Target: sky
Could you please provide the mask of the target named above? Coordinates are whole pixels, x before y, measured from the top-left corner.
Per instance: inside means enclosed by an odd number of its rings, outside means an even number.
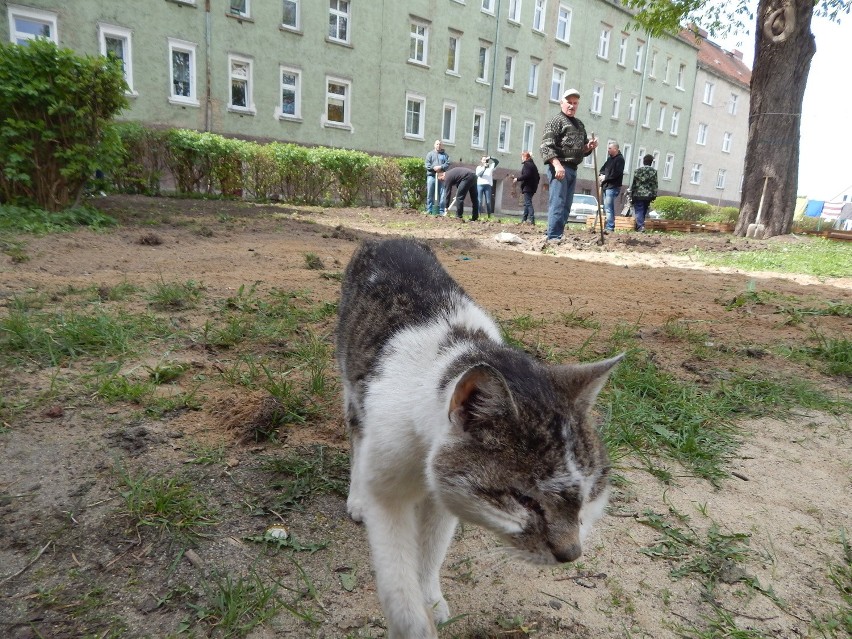
[[[852,100],[852,78],[847,66],[852,60],[852,15],[844,17],[840,23],[833,23],[824,18],[814,17],[812,23],[817,49],[812,61],[803,103],[798,188],[798,194],[813,199],[829,201],[841,198],[844,193],[852,197],[852,130],[852,120],[847,113]],[[737,48],[744,52],[744,60],[751,68],[754,52],[754,37],[747,35],[720,42],[723,47],[730,50]]]

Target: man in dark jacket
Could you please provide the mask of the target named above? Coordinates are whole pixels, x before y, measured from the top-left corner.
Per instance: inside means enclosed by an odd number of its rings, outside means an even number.
[[[442,209],[449,210],[453,186],[457,189],[455,201],[457,219],[463,219],[464,197],[469,194],[472,206],[471,221],[478,221],[479,205],[477,195],[477,178],[474,171],[466,167],[456,166],[438,175],[438,179],[443,183],[443,192]]]
[[[614,231],[615,225],[615,202],[619,196],[622,185],[625,163],[624,157],[620,152],[620,146],[615,142],[609,142],[607,149],[608,157],[600,170],[599,178],[603,195],[603,207],[606,214],[606,231]]]
[[[533,202],[533,197],[537,191],[540,179],[540,175],[529,151],[524,151],[521,153],[522,165],[520,176],[514,179],[515,183],[520,185],[520,189],[523,196],[524,204],[522,223],[529,221],[530,224],[535,225]]]

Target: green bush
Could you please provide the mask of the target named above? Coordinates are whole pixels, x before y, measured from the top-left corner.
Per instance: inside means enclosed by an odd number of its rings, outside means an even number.
[[[120,62],[114,58],[79,56],[69,49],[60,49],[52,42],[37,38],[25,45],[0,44],[0,191],[0,197],[5,202],[30,204],[49,211],[62,210],[78,200],[88,179],[99,169],[107,173],[120,161],[121,145],[118,133],[109,125],[112,117],[128,105],[124,93],[126,86]]]
[[[405,158],[399,158],[396,160],[402,176],[402,205],[419,210],[425,208],[426,172],[424,162],[421,158],[407,157]]]
[[[734,224],[737,222],[739,215],[739,209],[735,207],[722,207],[712,206],[710,213],[703,215],[699,220],[703,222],[712,222]]]
[[[166,133],[161,130],[150,129],[133,122],[124,122],[114,125],[122,143],[121,161],[112,171],[109,176],[113,189],[123,193],[136,193],[156,196],[160,191],[160,183],[166,167]]]
[[[695,221],[699,221],[703,216],[708,215],[712,212],[713,207],[709,204],[696,202],[685,198],[670,196],[660,196],[654,200],[653,207],[657,212],[661,213],[664,218],[668,220]]]

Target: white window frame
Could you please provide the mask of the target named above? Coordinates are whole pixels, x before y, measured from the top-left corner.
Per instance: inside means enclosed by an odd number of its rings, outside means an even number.
[[[608,60],[612,29],[608,26],[603,26],[599,38],[598,57],[605,60]]]
[[[657,131],[663,132],[665,124],[667,109],[667,105],[661,102],[660,107],[657,130]]]
[[[187,106],[201,106],[197,97],[198,93],[197,64],[197,44],[191,42],[173,38],[168,38],[168,61],[169,71],[168,75],[169,85],[169,96],[168,101],[172,104]],[[174,91],[174,55],[176,52],[188,54],[189,64],[189,96],[177,95]]]
[[[566,69],[554,65],[552,70],[550,92],[549,99],[553,102],[561,102],[561,96],[565,89]]]
[[[328,41],[343,44],[350,44],[351,38],[351,0],[329,0],[329,32],[327,37]],[[334,34],[331,33],[332,26],[331,21],[335,19]],[[340,36],[341,31],[344,31],[344,37]],[[345,9],[339,8],[345,4]]]
[[[471,147],[475,149],[483,149],[484,147],[486,120],[486,110],[477,108],[473,112],[473,116],[471,134]],[[477,121],[479,122],[479,138],[477,139],[476,135]]]
[[[702,168],[703,168],[701,163],[693,163],[690,178],[690,183],[696,185],[700,185],[701,181]]]
[[[649,79],[650,78],[656,79],[656,66],[658,55],[658,51],[655,49],[653,49],[651,54],[650,67],[648,75]]]
[[[506,53],[506,60],[504,74],[504,79],[503,88],[508,89],[514,89],[515,70],[517,58],[517,51],[507,50]]]
[[[728,104],[728,113],[735,116],[737,112],[739,95],[731,92],[730,100]]]
[[[709,129],[709,125],[706,123],[698,123],[696,144],[704,146],[707,144],[708,133]]]
[[[509,0],[508,13],[507,20],[517,24],[521,24],[521,14],[522,0]]]
[[[637,113],[638,97],[635,95],[631,95],[628,104],[628,124],[635,124],[637,120]]]
[[[16,17],[31,22],[40,23],[48,27],[50,32],[47,39],[59,45],[58,26],[58,14],[54,12],[31,8],[13,4],[7,6],[9,27],[10,42],[18,44],[24,44],[28,41],[41,37],[36,35],[25,32],[18,32],[16,28]]]
[[[459,71],[460,55],[462,34],[454,31],[449,31],[447,43],[448,47],[447,68],[446,73],[450,75],[459,76]],[[451,53],[452,57],[453,67],[449,66]],[[452,43],[455,42],[455,50],[452,49]]]
[[[426,98],[424,95],[411,92],[406,92],[405,98],[404,133],[405,139],[424,140],[426,109]],[[410,120],[410,116],[416,113],[416,121]],[[416,130],[410,126],[412,124],[416,125]]]
[[[666,156],[663,171],[662,179],[665,180],[670,181],[672,178],[674,159],[675,157],[673,153],[667,153]]]
[[[481,5],[481,11],[489,15],[494,15],[495,11],[495,0],[482,0]]]
[[[626,67],[626,56],[629,39],[628,35],[622,33],[619,45],[619,50],[617,64],[622,67]]]
[[[534,3],[533,16],[532,29],[540,33],[544,33],[546,22],[546,8],[547,0],[534,0],[535,4]]]
[[[497,146],[497,150],[501,152],[508,153],[510,149],[511,125],[511,117],[506,115],[501,115],[499,121]]]
[[[646,102],[644,116],[642,124],[643,128],[650,128],[650,119],[653,100],[652,98],[646,98]]]
[[[656,171],[658,168],[658,164],[660,153],[658,149],[655,149],[652,154],[653,158],[653,160],[651,165]]]
[[[627,143],[623,145],[622,152],[625,161],[625,165],[624,172],[629,173],[630,172],[632,152],[632,144]]]
[[[639,147],[637,157],[636,168],[641,168],[643,165],[643,161],[645,154],[646,156],[646,151],[645,147]]]
[[[134,96],[138,95],[134,90],[133,86],[132,39],[132,31],[126,28],[106,23],[98,23],[98,30],[99,48],[101,55],[107,56],[107,38],[110,38],[123,41],[124,56],[122,62],[124,77],[128,87],[125,95]]]
[[[522,142],[522,151],[528,151],[532,153],[535,146],[535,122],[525,119],[524,124]]]
[[[634,63],[633,70],[634,72],[643,73],[644,55],[646,43],[640,39],[637,43]]]
[[[301,27],[301,0],[283,0],[281,7],[282,7],[282,14],[281,28],[294,31],[299,31]],[[293,24],[284,23],[284,8],[286,4],[293,8],[294,22]]]
[[[253,100],[253,59],[248,57],[235,54],[228,54],[228,110],[245,114],[256,114],[256,109]],[[247,68],[247,76],[244,80],[245,84],[246,105],[237,105],[233,104],[233,99],[232,84],[235,79],[242,79],[235,76],[234,69],[235,64],[243,66]]]
[[[476,81],[483,84],[490,84],[489,78],[490,60],[493,44],[489,42],[480,39],[478,67],[478,73]]]
[[[670,74],[672,58],[669,56],[667,56],[665,64],[664,73],[663,83],[667,85],[670,83]]]
[[[671,119],[670,134],[677,137],[679,130],[679,122],[681,113],[681,109],[673,109]]]
[[[601,114],[604,100],[604,85],[599,82],[595,82],[593,87],[591,100],[590,111],[592,114],[599,115]]]
[[[302,74],[300,69],[283,65],[279,66],[279,94],[281,98],[279,102],[276,115],[279,119],[298,120],[302,120],[301,109],[301,94]],[[294,113],[290,114],[284,112],[283,103],[283,93],[285,89],[292,90],[294,97]],[[285,85],[283,75],[286,73],[295,76],[294,84],[289,84]]]
[[[233,6],[229,6],[228,11],[229,15],[237,16],[241,18],[250,18],[251,14],[251,0],[243,0],[245,3],[245,9],[242,11],[235,11]],[[230,5],[233,0],[231,0]]]
[[[352,104],[354,103],[352,97],[352,81],[348,79],[332,76],[325,76],[325,86],[326,86],[323,112],[321,116],[321,122],[322,126],[332,128],[343,128],[352,130],[351,117]],[[342,102],[343,112],[343,122],[328,119],[329,107],[332,101],[338,101]],[[344,87],[345,91],[342,97],[336,93],[332,93],[329,89],[329,84],[336,84]]]
[[[555,34],[555,39],[566,44],[570,43],[571,29],[573,18],[573,10],[567,5],[563,3],[560,3],[557,14],[557,22]]]
[[[584,157],[583,162],[583,166],[588,168],[592,168],[594,159],[593,154]]]
[[[725,189],[726,179],[727,170],[723,168],[720,168],[717,173],[716,185],[716,189],[723,190]]]
[[[613,94],[611,115],[611,119],[615,120],[619,120],[620,110],[621,90],[616,90]]]
[[[530,68],[528,80],[527,94],[530,96],[537,96],[539,89],[539,80],[541,65],[541,60],[535,58],[531,58],[530,63]]]
[[[410,24],[410,30],[409,55],[408,62],[419,65],[428,66],[428,60],[429,36],[430,26],[427,22],[417,19],[411,19]],[[412,57],[412,48],[415,54]]]
[[[676,82],[676,89],[683,91],[684,89],[684,84],[686,68],[686,64],[680,63],[679,65]]]
[[[731,153],[732,141],[732,133],[727,131],[723,135],[722,148],[722,152],[727,153]]]
[[[715,83],[706,80],[704,89],[703,100],[702,100],[704,104],[712,106],[713,102],[714,95],[715,89]]]
[[[445,101],[443,105],[442,114],[442,141],[449,144],[455,144],[456,136],[458,107],[456,102],[449,101]],[[448,123],[447,118],[448,113],[450,114]],[[448,125],[449,125],[449,130],[447,130]]]

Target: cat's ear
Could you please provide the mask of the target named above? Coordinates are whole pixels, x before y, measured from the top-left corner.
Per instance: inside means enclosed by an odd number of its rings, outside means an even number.
[[[615,366],[624,358],[625,354],[623,353],[609,359],[588,363],[567,365],[554,367],[554,382],[578,409],[585,410],[591,407]]]
[[[491,417],[509,412],[517,416],[517,407],[503,375],[491,366],[483,363],[473,366],[464,372],[454,388],[449,407],[449,419],[456,426],[467,432],[479,425],[490,421]]]

